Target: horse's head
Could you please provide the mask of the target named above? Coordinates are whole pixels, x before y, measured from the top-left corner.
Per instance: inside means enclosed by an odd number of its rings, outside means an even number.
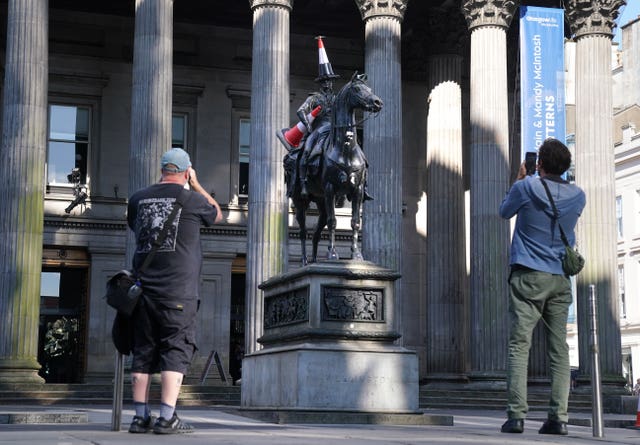
[[[355,108],[359,108],[371,112],[379,112],[383,106],[383,102],[378,96],[374,94],[370,87],[366,83],[367,75],[354,72],[349,83],[342,89],[345,91],[346,100]]]

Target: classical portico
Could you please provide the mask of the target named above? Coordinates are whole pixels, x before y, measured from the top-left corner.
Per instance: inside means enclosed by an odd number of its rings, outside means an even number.
[[[395,282],[394,326],[404,347],[420,349],[421,382],[453,381],[502,387],[506,368],[508,250],[511,226],[496,214],[518,162],[509,128],[518,99],[509,94],[508,63],[512,58],[509,34],[519,2],[508,0],[467,0],[460,2],[431,2],[428,8],[416,0],[383,1],[355,0],[351,4],[365,31],[355,45],[329,46],[329,57],[343,73],[362,62],[373,90],[386,103],[381,115],[363,124],[363,143],[369,163],[369,191],[376,199],[366,204],[362,232],[364,258],[403,276]],[[132,53],[115,71],[131,73],[127,104],[131,105],[127,179],[130,192],[156,180],[159,155],[171,144],[171,115],[175,107],[176,73],[198,85],[181,88],[197,92],[193,108],[201,113],[196,131],[198,158],[212,175],[212,188],[218,189],[226,215],[244,212],[226,233],[244,237],[239,244],[213,234],[205,245],[231,269],[231,258],[246,258],[245,353],[259,352],[264,320],[262,283],[297,266],[289,261],[295,225],[288,225],[291,210],[284,189],[282,159],[284,153],[274,131],[291,125],[303,89],[312,84],[316,73],[300,74],[300,45],[290,36],[298,8],[313,9],[290,0],[252,0],[246,6],[252,38],[233,47],[227,60],[199,69],[206,57],[198,53],[198,45],[207,45],[205,37],[189,47],[184,25],[176,37],[173,0],[137,0],[130,41]],[[42,172],[45,167],[48,90],[48,2],[29,0],[9,1],[3,92],[3,135],[0,156],[11,161],[0,163],[1,199],[6,211],[0,212],[0,254],[4,260],[0,280],[0,381],[38,381],[37,341],[43,238]],[[616,285],[616,248],[613,144],[611,130],[611,34],[622,0],[594,5],[572,0],[563,2],[576,44],[576,180],[587,193],[587,205],[579,227],[577,242],[589,261],[577,282],[582,377],[589,379],[588,285],[597,284],[602,367],[606,384],[621,385],[620,338]],[[232,106],[225,102],[230,91],[249,97],[251,146],[249,169],[251,191],[241,212],[227,189],[229,154]],[[424,62],[423,78],[407,72],[402,53],[406,23],[414,13],[437,23],[437,35],[414,63]],[[111,271],[103,264],[94,266],[88,338],[107,338],[110,314],[99,306],[104,277]],[[407,196],[418,196],[427,194],[426,234],[408,233],[413,215],[407,212]],[[415,111],[407,92],[420,91],[419,103],[425,118],[408,138],[403,120]],[[544,381],[546,369],[540,336],[530,374]],[[126,251],[121,225],[117,245],[103,248],[111,259]],[[112,355],[106,339],[101,350],[87,360],[106,364]],[[107,161],[112,147],[105,142],[93,159],[96,165]],[[423,264],[407,259],[405,253],[421,243]],[[210,315],[210,319],[229,321],[228,306],[225,313]],[[465,211],[465,192],[470,192],[470,212]],[[408,174],[420,175],[419,180],[407,181]],[[466,240],[465,225],[470,224],[470,237]],[[470,257],[470,272],[466,269],[465,255]],[[406,147],[421,146],[418,154]]]

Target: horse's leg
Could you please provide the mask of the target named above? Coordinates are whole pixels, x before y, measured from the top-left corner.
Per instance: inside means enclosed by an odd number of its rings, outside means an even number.
[[[296,203],[296,219],[298,223],[300,232],[301,252],[301,257],[302,266],[306,266],[308,262],[307,260],[306,251],[306,206],[301,200]]]
[[[358,234],[361,226],[360,211],[362,205],[364,194],[364,187],[362,182],[360,184],[353,196],[351,221],[352,235],[352,243],[351,245],[352,259],[362,261],[363,257],[358,246]]]
[[[327,216],[326,207],[323,200],[318,200],[316,203],[319,213],[317,223],[313,237],[312,246],[312,262],[317,262],[317,253],[319,241],[321,237],[322,231],[326,224],[327,220]]]
[[[329,243],[327,258],[331,260],[338,260],[339,256],[335,248],[335,233],[336,227],[335,204],[335,191],[332,184],[328,183],[325,188],[325,202],[327,223],[327,227],[329,231],[330,238]]]

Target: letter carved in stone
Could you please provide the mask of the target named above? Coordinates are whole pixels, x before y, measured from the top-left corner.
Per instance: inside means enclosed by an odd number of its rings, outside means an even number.
[[[510,26],[513,16],[518,5],[514,0],[463,0],[461,8],[462,12],[466,19],[469,30],[483,26],[494,26],[501,27],[506,29]]]
[[[267,329],[307,321],[309,317],[309,288],[302,288],[265,298],[264,307],[264,328]]]
[[[612,31],[616,25],[615,21],[619,14],[619,8],[626,4],[626,0],[568,0],[565,4],[565,10],[573,33],[578,37],[593,34],[603,34],[612,36]]]
[[[384,293],[382,289],[364,289],[354,288],[332,287],[325,286],[322,290],[322,296],[323,310],[322,317],[323,321],[384,321],[383,304]]]

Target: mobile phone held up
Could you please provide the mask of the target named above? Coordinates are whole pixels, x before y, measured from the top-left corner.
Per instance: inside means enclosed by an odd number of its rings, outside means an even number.
[[[526,175],[534,175],[536,171],[537,156],[537,152],[526,152],[525,155],[525,161]]]

